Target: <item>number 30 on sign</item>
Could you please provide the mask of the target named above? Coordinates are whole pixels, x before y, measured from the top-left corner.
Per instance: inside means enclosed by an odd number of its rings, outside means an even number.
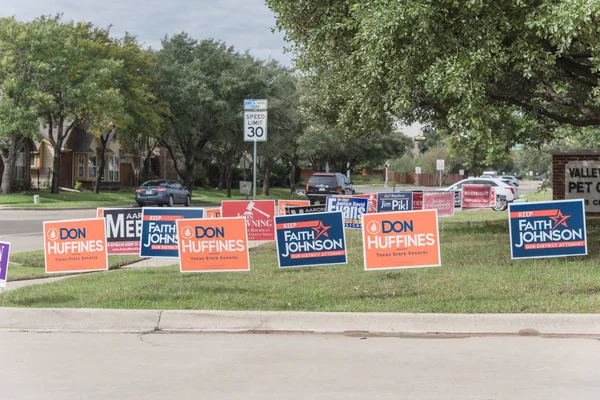
[[[267,141],[267,111],[254,111],[252,112],[244,112],[244,141],[258,141],[262,142]]]

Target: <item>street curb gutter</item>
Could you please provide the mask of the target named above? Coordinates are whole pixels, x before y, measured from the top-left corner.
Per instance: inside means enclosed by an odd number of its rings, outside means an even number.
[[[420,314],[398,313],[342,313],[296,312],[228,311],[131,310],[103,309],[56,309],[0,308],[0,331],[57,332],[113,332],[136,333],[162,332],[167,333],[213,333],[220,332],[243,333],[285,333],[289,332],[310,333],[392,335],[506,335],[577,336],[600,337],[600,314]]]

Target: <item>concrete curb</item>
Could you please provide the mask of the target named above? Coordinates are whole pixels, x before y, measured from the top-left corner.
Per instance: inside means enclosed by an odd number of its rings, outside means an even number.
[[[143,333],[154,332],[177,333],[215,333],[220,332],[243,333],[258,333],[262,332],[281,333],[293,332],[316,333],[391,335],[395,336],[414,335],[523,335],[600,337],[600,314],[419,314],[397,313],[337,313],[303,312],[220,311],[138,310],[97,309],[53,309],[1,308],[0,313],[0,331],[61,332],[124,332]]]

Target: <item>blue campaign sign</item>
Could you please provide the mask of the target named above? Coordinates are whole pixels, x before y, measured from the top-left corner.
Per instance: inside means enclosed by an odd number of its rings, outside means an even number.
[[[362,229],[362,216],[367,213],[368,207],[368,198],[344,197],[327,197],[326,206],[326,212],[334,212],[341,211],[343,218],[345,227],[349,228]]]
[[[176,220],[181,219],[204,218],[204,209],[200,208],[158,208],[144,207],[142,213],[142,227],[140,251],[140,257],[178,258],[178,241],[176,225]]]
[[[390,192],[388,193],[378,193],[377,198],[377,212],[398,211],[411,211],[413,203],[413,192]]]
[[[347,263],[347,256],[344,226],[341,212],[333,212],[329,213],[319,213],[279,216],[275,218],[279,268],[294,267],[299,267]]]
[[[509,209],[511,252],[511,259],[532,258],[542,258],[587,255],[587,246],[585,216],[584,204],[582,199],[571,200],[510,204]]]

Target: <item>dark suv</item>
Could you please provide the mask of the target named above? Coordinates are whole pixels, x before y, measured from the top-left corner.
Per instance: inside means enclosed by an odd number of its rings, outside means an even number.
[[[306,186],[306,194],[311,203],[311,204],[324,203],[328,196],[337,195],[354,195],[355,191],[352,182],[344,175],[340,173],[315,173],[310,178]]]

